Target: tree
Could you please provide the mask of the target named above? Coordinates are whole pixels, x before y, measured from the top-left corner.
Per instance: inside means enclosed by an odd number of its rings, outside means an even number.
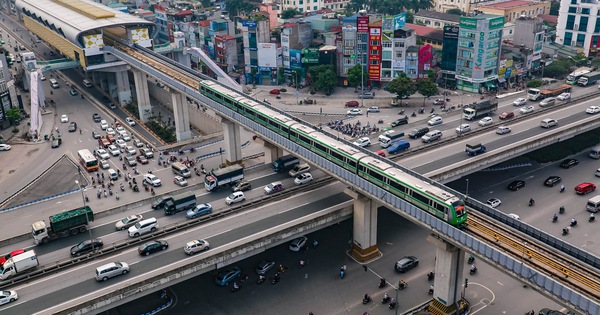
[[[19,120],[21,116],[20,113],[19,109],[15,107],[13,107],[6,111],[6,116],[13,125],[17,120]]]
[[[423,79],[420,79],[417,83],[417,90],[420,94],[424,96],[423,104],[424,102],[425,104],[425,98],[427,98],[437,94],[437,87],[435,83],[431,79],[427,78]]]
[[[391,93],[395,93],[399,98],[407,98],[411,95],[415,93],[416,89],[412,81],[406,74],[407,73],[402,72],[399,77],[392,80],[385,89],[387,91]]]
[[[335,73],[334,69],[332,65],[316,65],[318,66],[313,66],[309,68],[309,72],[310,78],[313,83],[317,81],[320,75],[324,73],[329,70],[333,71]],[[318,88],[316,88],[316,90],[321,90]]]
[[[556,60],[549,65],[544,68],[543,72],[545,77],[549,77],[554,78],[563,76],[571,72],[570,68],[573,63],[574,65],[574,62],[565,60],[566,59],[558,59],[560,60]]]
[[[460,9],[456,8],[452,8],[454,9],[450,9],[446,11],[446,13],[456,15],[463,15],[463,13]]]
[[[257,7],[255,3],[250,2],[242,0],[226,0],[225,2],[226,6],[225,6],[227,11],[228,11],[230,16],[236,16],[242,13],[249,13],[257,9]]]
[[[327,95],[331,94],[333,91],[337,83],[337,76],[335,72],[331,69],[327,69],[324,73],[320,73],[317,79],[312,85],[316,88],[315,89],[324,91]]]
[[[288,8],[282,12],[281,17],[283,19],[288,19],[292,18],[297,15],[302,14],[295,8]]]
[[[429,9],[434,6],[434,1],[432,0],[410,0],[408,4],[409,9],[410,8],[416,13],[420,10],[425,10]]]
[[[528,82],[527,81],[526,87],[529,88],[536,88],[543,85],[543,82],[540,80],[532,80]]]
[[[366,84],[368,81],[368,71],[364,71],[361,67],[362,65],[358,64],[348,70],[348,85],[356,87],[362,84]],[[361,79],[361,74],[362,76],[362,82]]]
[[[596,68],[596,69],[600,69],[600,57],[596,57],[590,60],[590,66]]]
[[[407,13],[406,11],[406,23],[412,23],[410,24],[414,23],[414,14],[412,12],[408,11]]]
[[[436,75],[436,74],[435,70],[434,70],[430,68],[431,69],[427,70],[427,78],[433,80],[431,81],[435,81]]]

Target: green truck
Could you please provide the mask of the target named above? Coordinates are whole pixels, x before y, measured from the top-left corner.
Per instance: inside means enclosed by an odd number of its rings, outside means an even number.
[[[196,197],[193,193],[192,195],[184,196],[185,197],[175,198],[171,197],[170,199],[165,200],[164,207],[165,215],[171,215],[183,211],[192,209],[196,207]]]
[[[43,221],[37,221],[32,224],[32,234],[36,245],[45,244],[49,242],[66,236],[73,235],[87,231],[89,223],[90,222],[94,221],[94,214],[92,210],[88,205],[84,207],[66,211],[50,216],[48,225]]]

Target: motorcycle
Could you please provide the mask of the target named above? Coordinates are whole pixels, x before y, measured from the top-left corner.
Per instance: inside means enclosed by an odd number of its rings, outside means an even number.
[[[139,175],[140,174],[138,170],[136,170],[138,169],[134,167],[134,174]]]
[[[565,211],[565,207],[563,206],[562,205],[559,209],[559,214],[563,214]]]
[[[116,195],[116,200],[119,200],[120,198],[118,194],[119,193],[114,194]]]
[[[85,197],[85,202],[89,202],[89,199],[87,195],[85,195],[84,199]],[[590,220],[590,222],[591,222],[591,221]]]
[[[434,272],[430,272],[427,274],[427,278],[429,282],[430,281],[434,280],[435,274]]]
[[[97,198],[100,199],[101,199],[101,194],[99,191],[97,194]]]
[[[274,285],[280,282],[281,279],[279,275],[275,275],[273,278],[271,283]]]
[[[123,184],[121,182],[120,187],[120,189],[123,193],[125,190],[125,188]]]
[[[397,305],[397,301],[396,303],[395,299],[392,299],[392,300],[389,305],[389,309],[395,309]]]
[[[156,194],[154,190],[153,189],[152,187],[150,190],[151,191],[151,195],[155,196],[154,195]]]
[[[231,290],[232,293],[238,292],[241,288],[238,286],[234,286]]]
[[[469,275],[474,275],[477,271],[477,270],[476,266],[475,268],[471,268],[469,273],[471,274]]]
[[[593,213],[591,214],[590,215],[588,222],[592,222],[595,221],[595,217]],[[86,198],[87,200],[87,195]]]
[[[340,271],[340,278],[343,279],[345,275],[345,273],[343,269],[341,270]]]
[[[433,287],[432,289],[431,287],[428,292],[429,295],[433,295],[434,291]]]
[[[139,192],[139,187],[136,185],[133,186],[133,191],[135,192]]]
[[[558,217],[555,213],[552,218],[552,223],[556,223],[558,218]]]
[[[565,190],[565,186],[564,185],[560,187],[560,193],[563,193]]]
[[[260,275],[258,280],[257,283],[257,284],[261,284],[266,281],[266,277],[261,275]]]
[[[379,119],[378,122],[378,124],[383,124],[384,123],[383,119]]]
[[[109,187],[109,192],[110,196],[113,196],[113,193],[111,189]]]
[[[530,207],[534,205],[535,203],[536,202],[532,199],[530,199],[529,204]]]
[[[369,296],[365,297],[367,298],[363,298],[362,303],[362,304],[366,304],[372,301],[372,298]]]
[[[570,226],[573,227],[577,225],[577,221],[573,219],[570,223]]]
[[[472,264],[474,262],[475,258],[474,256],[470,255],[468,258],[468,264]]]
[[[386,281],[383,277],[382,279],[381,277],[380,282],[378,286],[380,288],[382,288],[386,286]]]
[[[280,95],[276,95],[276,99],[281,99],[281,96]]]
[[[415,111],[413,111],[413,114],[412,112],[411,117],[416,117],[417,115]]]
[[[397,114],[401,115],[404,115],[405,113],[405,109],[401,109],[399,113]]]
[[[563,236],[568,234],[569,232],[569,230],[566,226],[564,229],[563,227],[562,234]]]
[[[391,297],[387,295],[383,295],[385,296],[382,299],[382,304],[387,304],[389,301],[390,303]]]
[[[424,106],[423,108],[422,106],[419,110],[419,114],[423,114],[425,110]]]
[[[195,172],[196,175],[199,176],[201,175],[200,171],[196,169]]]
[[[401,290],[405,289],[407,287],[407,283],[405,281],[401,280],[398,285],[398,288]]]

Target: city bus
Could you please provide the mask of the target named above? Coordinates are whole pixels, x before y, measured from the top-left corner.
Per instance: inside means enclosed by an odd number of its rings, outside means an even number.
[[[97,171],[98,169],[98,161],[91,152],[87,149],[83,149],[78,151],[78,154],[79,160],[81,164],[88,172]]]
[[[575,85],[582,76],[589,73],[593,71],[593,68],[587,67],[580,67],[568,75],[566,79],[566,83],[568,84]]]

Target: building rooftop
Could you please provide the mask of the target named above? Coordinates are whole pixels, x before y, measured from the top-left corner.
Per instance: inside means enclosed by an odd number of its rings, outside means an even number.
[[[415,24],[407,23],[406,22],[406,27],[410,27],[409,28],[414,30],[415,31],[417,36],[425,36],[432,32],[438,30],[435,28],[429,27]]]
[[[460,15],[458,15],[426,10],[421,10],[414,14],[414,17],[419,17],[437,19],[441,20],[454,22],[458,23],[459,21]]]
[[[503,9],[501,10],[510,9],[525,7],[533,4],[537,4],[540,2],[538,1],[537,1],[515,0],[511,1],[509,1],[496,3],[485,5],[481,5],[478,7],[482,8],[486,8]]]
[[[491,19],[501,17],[501,15],[491,14],[477,14],[479,15],[470,16],[466,16],[462,17],[465,18],[481,20]]]
[[[538,14],[538,18],[540,18],[550,24],[557,24],[558,22],[558,16],[544,14],[540,14],[539,16]]]

